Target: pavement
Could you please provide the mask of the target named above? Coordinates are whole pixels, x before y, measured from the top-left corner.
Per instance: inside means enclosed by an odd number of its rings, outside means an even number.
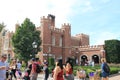
[[[109,80],[120,80],[120,73],[117,74],[111,75],[110,74]],[[44,80],[44,74],[40,74],[39,73],[38,78],[37,80]],[[48,80],[53,80],[50,76]],[[77,79],[75,76],[75,80],[78,80],[80,79]],[[85,80],[90,80],[88,79],[87,79]]]
[[[37,80],[44,80],[44,74],[39,74]],[[48,80],[53,80],[53,78],[49,76]],[[76,78],[75,76],[75,80],[79,80]],[[89,80],[88,78],[87,80]]]
[[[109,80],[120,80],[120,72],[116,74],[114,74],[109,76]],[[37,80],[44,80],[44,74],[42,73],[41,72],[38,76]],[[52,77],[50,77],[50,75],[48,80],[53,80]],[[76,75],[74,80],[80,80],[78,79],[77,79]],[[88,77],[86,80],[90,80]],[[13,80],[15,80],[14,78]],[[19,80],[21,80],[20,78]],[[24,73],[23,74],[24,76]],[[101,79],[100,78],[100,80],[101,80]]]
[[[120,80],[120,72],[116,74],[114,74],[109,76],[109,80]],[[37,80],[44,80],[44,74],[42,73],[41,72],[38,76]],[[52,77],[50,77],[50,75],[48,80],[53,80]],[[75,76],[75,80],[78,80],[80,79],[76,79],[78,78]],[[85,80],[90,80],[88,78]],[[23,74],[24,74],[24,73],[23,72]]]
[[[120,73],[116,74],[110,75],[109,80],[120,80]]]

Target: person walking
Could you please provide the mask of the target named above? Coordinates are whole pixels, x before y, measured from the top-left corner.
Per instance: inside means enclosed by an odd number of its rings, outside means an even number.
[[[16,69],[16,74],[17,78],[20,78],[21,79],[22,77],[21,66],[22,65],[19,60],[16,64],[17,68]]]
[[[109,68],[106,70],[110,70],[108,65],[107,64],[105,59],[103,59],[105,58],[101,59],[102,64],[101,65],[101,72],[102,80],[109,80],[108,76],[109,78],[109,71],[107,71],[106,72],[105,67]]]
[[[35,58],[31,58],[33,59],[31,60],[32,66],[30,74],[30,80],[37,80],[38,73],[36,71],[37,67]]]
[[[63,66],[61,61],[59,60],[57,60],[56,63],[56,65],[53,72],[53,80],[64,80],[63,75],[64,74],[63,70]]]
[[[6,80],[6,69],[9,67],[5,65],[7,64],[6,63],[7,55],[6,54],[2,54],[0,60],[0,80]]]
[[[31,62],[33,61],[30,61],[32,60],[28,61],[28,63],[23,76],[23,80],[30,80],[30,75],[32,67],[32,63]]]
[[[49,71],[47,63],[46,65],[45,63],[43,69],[45,74],[44,79],[44,80],[48,80],[49,75]]]
[[[64,66],[64,69],[66,73],[65,75],[65,79],[68,80],[74,80],[73,69],[73,67],[71,63],[69,61],[68,63],[67,61],[66,66]]]
[[[16,60],[14,58],[10,64],[11,73],[10,71],[11,80],[12,80],[13,76],[14,76],[15,79],[17,79],[16,74],[16,67],[17,69]]]

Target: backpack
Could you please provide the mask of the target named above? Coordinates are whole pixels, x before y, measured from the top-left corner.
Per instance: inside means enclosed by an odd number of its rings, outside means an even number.
[[[110,73],[110,68],[106,62],[103,66],[103,69],[106,73]]]
[[[41,68],[42,67],[38,64],[36,64],[36,72],[39,73],[42,71]]]

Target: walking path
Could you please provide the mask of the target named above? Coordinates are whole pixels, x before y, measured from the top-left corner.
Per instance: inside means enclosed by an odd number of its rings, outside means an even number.
[[[112,75],[111,75],[109,79],[110,80],[120,80],[120,73]]]
[[[120,73],[117,74],[111,75],[110,74],[109,80],[120,80]],[[38,80],[44,80],[44,74],[39,74],[38,76]],[[50,76],[48,80],[52,80],[52,78]],[[75,80],[79,80],[76,78],[75,76]],[[87,80],[89,80],[88,78]]]
[[[120,80],[120,73],[116,74],[114,74],[109,76],[109,80]],[[39,73],[37,80],[44,80],[44,74],[42,72],[40,75]],[[54,80],[50,77],[50,75],[48,80]],[[76,78],[75,76],[75,80],[79,80]],[[90,79],[85,79],[88,80]]]

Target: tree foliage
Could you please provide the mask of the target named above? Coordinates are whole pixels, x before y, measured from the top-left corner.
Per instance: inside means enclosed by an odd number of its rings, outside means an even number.
[[[0,22],[0,32],[7,26],[2,22],[1,24]]]
[[[105,44],[106,58],[109,63],[120,63],[120,41],[118,40],[107,40],[106,39]]]
[[[30,59],[36,55],[34,54],[37,54],[40,50],[41,40],[40,35],[40,31],[36,30],[35,25],[29,20],[31,19],[26,18],[24,21],[18,28],[14,34],[12,38],[12,42],[14,49],[14,53],[15,51],[16,55],[19,59],[23,59],[24,61],[28,61]],[[35,42],[37,43],[37,46],[36,50],[33,48],[32,43]]]

